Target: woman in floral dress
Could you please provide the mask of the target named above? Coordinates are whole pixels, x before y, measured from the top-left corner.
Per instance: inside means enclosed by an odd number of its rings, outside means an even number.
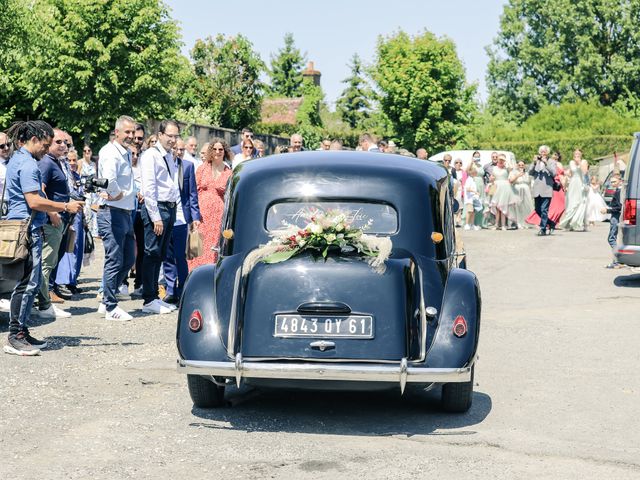
[[[228,181],[232,173],[230,168],[225,164],[225,160],[232,161],[231,150],[225,141],[219,138],[215,138],[211,141],[203,162],[196,171],[196,180],[199,204],[202,217],[202,222],[199,229],[203,236],[203,254],[187,262],[190,271],[199,266],[217,262],[217,253],[211,249],[219,244],[221,222],[224,209],[224,197]]]
[[[510,173],[509,180],[514,187],[520,201],[515,208],[515,216],[518,229],[529,228],[525,223],[525,219],[534,207],[531,190],[531,178],[528,173],[524,161],[519,161],[516,168]]]

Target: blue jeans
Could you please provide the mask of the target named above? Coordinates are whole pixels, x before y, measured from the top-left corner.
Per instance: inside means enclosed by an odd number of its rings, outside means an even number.
[[[135,261],[135,245],[131,212],[121,209],[108,207],[99,209],[97,214],[98,232],[102,238],[105,251],[105,257],[103,279],[103,301],[107,311],[112,311],[118,304],[116,297],[117,292]]]
[[[619,221],[617,218],[611,217],[610,220],[610,227],[608,237],[608,242],[612,249],[614,249],[617,245],[618,227]]]
[[[170,207],[164,202],[158,202],[158,208],[163,226],[163,233],[159,235],[154,234],[154,226],[153,222],[149,216],[146,208],[142,208],[142,217],[144,228],[144,253],[142,277],[143,283],[143,297],[144,305],[158,298],[158,280],[160,272],[160,268],[166,256],[168,247],[172,236],[172,232],[176,217],[176,206]]]
[[[31,248],[29,257],[24,262],[24,272],[22,278],[14,288],[11,298],[10,305],[9,337],[28,327],[27,322],[30,317],[31,310],[36,296],[39,290],[42,277],[42,252],[43,238],[42,229],[40,228],[31,231]]]
[[[179,298],[181,294],[183,286],[188,275],[188,266],[185,253],[188,230],[188,225],[185,224],[181,225],[174,225],[171,240],[168,245],[167,254],[163,263],[164,272],[166,281],[166,290],[167,294]]]
[[[535,212],[539,215],[540,219],[540,229],[544,231],[549,223],[548,214],[551,201],[551,197],[541,197],[539,196],[534,198],[535,204]],[[556,227],[553,223],[552,227]]]

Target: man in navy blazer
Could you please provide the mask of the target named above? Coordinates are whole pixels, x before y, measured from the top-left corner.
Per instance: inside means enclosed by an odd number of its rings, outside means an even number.
[[[188,267],[185,252],[186,248],[188,231],[191,224],[197,229],[200,224],[201,220],[195,176],[195,168],[193,163],[184,159],[185,145],[184,140],[178,139],[174,148],[173,156],[175,163],[175,172],[174,181],[180,192],[180,198],[176,210],[176,222],[173,228],[171,240],[168,245],[166,257],[163,263],[164,272],[166,283],[166,295],[163,301],[167,303],[178,304],[183,285],[188,275]]]

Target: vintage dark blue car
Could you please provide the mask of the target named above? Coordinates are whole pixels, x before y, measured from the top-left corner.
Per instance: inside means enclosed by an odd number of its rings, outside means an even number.
[[[477,277],[466,269],[466,260],[456,241],[452,185],[445,169],[436,163],[391,154],[321,151],[271,156],[242,163],[229,181],[217,263],[196,268],[188,278],[181,301],[177,331],[178,371],[187,374],[189,390],[194,406],[207,408],[223,405],[225,386],[243,382],[255,386],[327,389],[404,389],[409,384],[424,388],[442,387],[442,407],[449,412],[465,412],[471,407],[475,364],[482,308]],[[307,249],[279,263],[256,262],[247,266],[247,257],[269,244],[280,229],[293,226],[303,232],[289,240],[303,243],[316,227],[309,222],[329,212],[338,213],[350,229],[360,229],[367,235],[390,243],[390,253],[382,269],[372,267],[371,258],[349,245],[316,251]]]

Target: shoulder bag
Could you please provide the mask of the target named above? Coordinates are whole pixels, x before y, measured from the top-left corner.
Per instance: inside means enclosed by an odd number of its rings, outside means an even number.
[[[29,230],[36,212],[32,211],[30,218],[21,220],[0,220],[0,264],[13,264],[27,259],[30,253],[30,235]],[[4,207],[4,198],[6,187],[7,179],[5,178],[2,194],[2,198],[0,201],[0,212]]]

